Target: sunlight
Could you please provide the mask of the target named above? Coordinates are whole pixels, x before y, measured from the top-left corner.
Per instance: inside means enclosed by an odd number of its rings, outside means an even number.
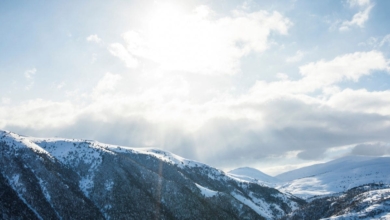
[[[177,5],[162,3],[157,3],[147,16],[148,23],[140,30],[133,30],[126,32],[123,36],[127,44],[128,50],[134,55],[152,60],[161,65],[162,69],[169,70],[173,70],[217,75],[221,74],[231,74],[236,73],[237,59],[240,55],[239,49],[235,47],[234,42],[233,35],[228,32],[228,25],[223,22],[211,20],[210,15],[214,13],[206,6],[199,6],[189,13]]]

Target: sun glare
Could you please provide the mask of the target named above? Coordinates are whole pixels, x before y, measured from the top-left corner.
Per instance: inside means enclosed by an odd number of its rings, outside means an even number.
[[[226,40],[226,28],[211,20],[208,17],[212,12],[207,6],[200,6],[191,12],[178,5],[162,3],[158,3],[148,14],[146,18],[148,21],[142,30],[134,31],[130,31],[124,35],[129,51],[133,52],[136,56],[146,57],[160,64],[163,69],[195,72],[207,74],[213,72],[228,72],[229,64],[228,60],[223,59],[223,54],[226,54],[226,49],[229,49],[229,40]]]

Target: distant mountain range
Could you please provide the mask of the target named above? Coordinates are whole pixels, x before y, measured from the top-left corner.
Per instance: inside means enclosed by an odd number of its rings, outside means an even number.
[[[288,192],[301,197],[306,198],[317,195],[324,195],[341,192],[345,191],[354,187],[369,183],[385,183],[390,184],[390,157],[380,157],[358,156],[348,156],[328,162],[329,163],[318,164],[290,171],[276,176],[277,178],[286,182],[276,187],[281,191]]]
[[[331,161],[327,163],[312,165],[280,174],[275,177],[269,176],[253,168],[240,168],[230,171],[229,175],[240,179],[273,187],[284,193],[290,193],[301,198],[306,199],[308,203],[281,218],[298,220],[305,219],[332,219],[336,220],[363,219],[390,219],[390,157],[348,156]]]
[[[73,139],[47,138],[36,138],[23,136],[7,131],[0,131],[0,219],[316,219],[341,216],[353,218],[364,212],[370,218],[386,216],[388,201],[390,197],[388,168],[390,164],[389,158],[350,157],[285,173],[274,177],[269,176],[253,168],[239,168],[226,173],[220,170],[198,162],[186,159],[168,152],[155,149],[133,148],[104,144],[92,141]],[[354,199],[356,206],[347,206],[346,197]],[[313,216],[313,209],[319,211]],[[368,197],[372,203],[366,203]]]

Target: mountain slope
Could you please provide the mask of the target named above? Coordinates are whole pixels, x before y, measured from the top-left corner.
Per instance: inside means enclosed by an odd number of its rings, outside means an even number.
[[[239,168],[229,171],[228,174],[230,176],[239,179],[253,182],[257,182],[261,184],[263,184],[267,186],[275,186],[275,184],[279,183],[282,181],[274,177],[268,175],[256,169],[248,167],[241,167],[243,168]]]
[[[287,172],[276,176],[276,178],[286,181],[286,183],[279,186],[277,188],[282,191],[306,198],[317,195],[323,195],[345,191],[354,187],[370,183],[385,183],[390,184],[390,169],[388,169],[390,162],[390,157],[379,157],[357,156],[350,156],[334,160],[327,163],[310,166]]]
[[[342,193],[317,198],[313,198],[311,202],[299,209],[282,218],[285,220],[323,219],[343,220],[364,219],[390,219],[390,185],[380,184],[368,184],[362,186],[356,187]]]
[[[104,144],[92,141],[57,139],[48,139],[25,137],[9,132],[0,131],[0,179],[1,193],[13,196],[21,208],[16,212],[6,205],[6,201],[1,197],[0,207],[7,216],[24,218],[53,219],[116,219],[120,218],[131,219],[276,219],[296,209],[305,202],[293,196],[281,193],[275,189],[267,187],[251,182],[243,181],[232,178],[222,171],[197,162],[185,159],[171,153],[153,149],[145,149],[129,148]]]

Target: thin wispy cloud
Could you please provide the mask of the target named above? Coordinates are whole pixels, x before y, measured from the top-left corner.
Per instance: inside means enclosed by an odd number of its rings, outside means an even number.
[[[100,38],[95,34],[93,35],[91,35],[86,38],[87,41],[90,42],[98,43],[102,42],[102,39]]]
[[[112,43],[108,48],[109,52],[114,56],[117,57],[125,63],[128,68],[134,68],[138,66],[138,62],[136,58],[131,54],[129,52],[122,44],[116,43]]]
[[[389,34],[384,37],[383,38],[380,42],[379,46],[382,47],[383,46],[387,46],[385,45],[389,46],[390,44],[390,34]]]
[[[358,7],[362,9],[354,15],[353,16],[351,20],[342,22],[342,23],[339,29],[341,31],[346,31],[353,27],[358,27],[362,28],[369,18],[370,13],[372,9],[375,6],[368,0],[350,0],[348,2],[351,8],[352,7]]]
[[[301,61],[304,56],[305,53],[299,50],[298,50],[294,56],[288,57],[287,56],[286,62],[292,63]]]
[[[56,86],[57,89],[61,89],[66,85],[65,82],[60,82],[62,83],[58,83]]]
[[[24,75],[28,83],[27,87],[26,85],[25,88],[26,90],[30,90],[34,85],[35,81],[34,82],[34,77],[37,71],[36,68],[31,68],[33,69],[26,70],[24,73]]]
[[[31,68],[33,69],[26,70],[24,73],[24,77],[25,75],[26,79],[32,79],[36,73],[37,69],[36,71],[36,68]]]

